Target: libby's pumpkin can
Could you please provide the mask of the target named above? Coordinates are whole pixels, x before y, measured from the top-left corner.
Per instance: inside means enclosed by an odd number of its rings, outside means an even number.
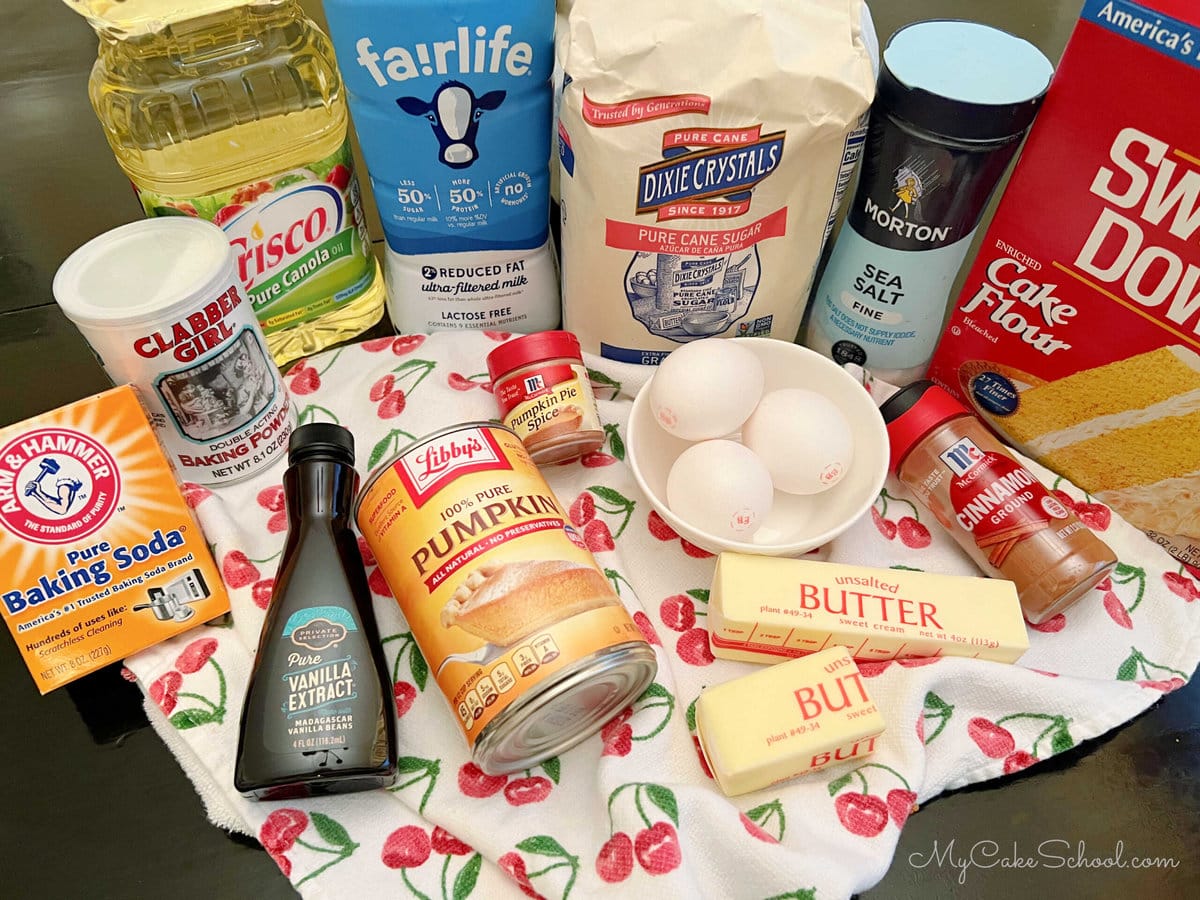
[[[489,775],[522,770],[557,754],[595,732],[646,689],[657,672],[656,657],[515,432],[493,423],[477,421],[441,430],[409,445],[371,474],[359,496],[354,513],[359,526],[471,748],[474,762]]]

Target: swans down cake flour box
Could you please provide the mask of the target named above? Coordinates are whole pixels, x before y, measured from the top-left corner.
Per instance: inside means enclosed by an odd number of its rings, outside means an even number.
[[[1187,114],[1200,87],[1200,8],[1191,0],[1086,0],[1040,114],[956,304],[930,370],[930,378],[973,407],[1004,439],[1093,495],[1187,563],[1200,566],[1200,119]],[[1102,525],[1107,512],[1094,505],[1082,517]]]
[[[217,568],[132,386],[121,386],[0,430],[0,610],[41,694],[229,611],[229,602]]]

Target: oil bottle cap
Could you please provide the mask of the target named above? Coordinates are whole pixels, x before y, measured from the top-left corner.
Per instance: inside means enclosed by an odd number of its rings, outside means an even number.
[[[933,429],[951,419],[970,414],[968,410],[943,389],[928,380],[919,380],[902,388],[886,400],[880,407],[880,412],[886,424],[890,448],[890,467],[894,473],[911,448]]]
[[[309,423],[295,429],[289,438],[288,459],[289,465],[294,465],[303,460],[322,459],[340,462],[353,466],[355,453],[353,434],[342,426],[331,423]]]

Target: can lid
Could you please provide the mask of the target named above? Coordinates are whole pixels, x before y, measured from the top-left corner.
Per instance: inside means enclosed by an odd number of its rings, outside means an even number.
[[[516,368],[541,360],[567,357],[581,360],[581,348],[577,337],[571,332],[558,330],[530,334],[504,343],[488,354],[487,361],[488,372],[493,381]]]
[[[884,402],[880,407],[880,412],[885,422],[890,446],[890,469],[895,472],[908,451],[931,430],[951,419],[964,415],[970,415],[969,411],[946,391],[928,380],[920,380],[903,387]]]
[[[53,281],[53,295],[68,318],[80,325],[113,327],[172,320],[183,310],[188,309],[198,300],[211,300],[213,291],[226,289],[231,282],[240,286],[227,236],[218,226],[200,219],[183,216],[152,218],[123,225],[97,236],[74,251],[60,267]]]
[[[1034,44],[1001,30],[979,23],[957,20],[932,20],[905,25],[892,36],[885,49],[878,83],[877,104],[919,127],[953,139],[987,141],[1019,136],[1032,124],[1054,72],[1053,65]]]
[[[293,465],[303,460],[321,459],[344,463],[353,467],[355,455],[354,439],[352,433],[344,427],[333,423],[318,422],[305,424],[295,429],[289,438],[288,453],[288,464]]]

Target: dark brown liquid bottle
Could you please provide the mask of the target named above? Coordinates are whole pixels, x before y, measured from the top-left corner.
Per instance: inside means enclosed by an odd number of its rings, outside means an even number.
[[[396,774],[395,723],[390,702],[390,686],[360,551],[348,519],[357,487],[352,434],[340,426],[316,422],[294,430],[289,443],[289,467],[283,476],[289,527],[242,711],[234,780],[235,788],[247,798],[274,799],[366,790],[393,784]]]

